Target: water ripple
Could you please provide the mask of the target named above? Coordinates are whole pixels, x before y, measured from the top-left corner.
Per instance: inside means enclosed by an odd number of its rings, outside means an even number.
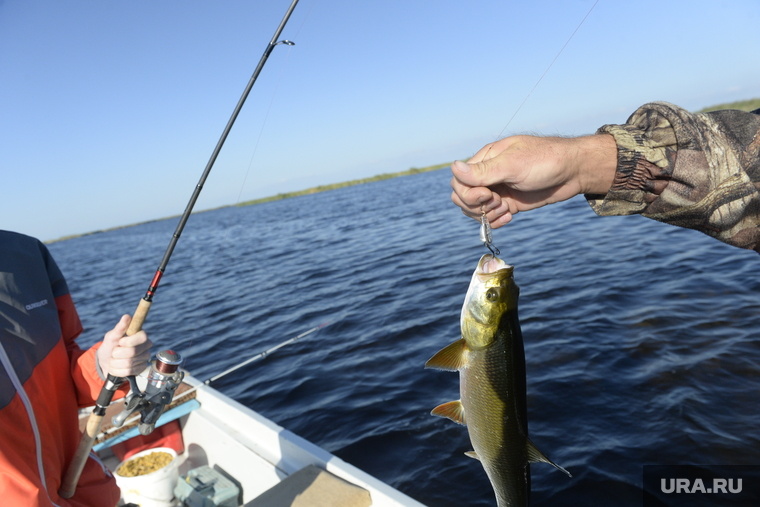
[[[204,379],[315,326],[331,321],[328,327],[216,382],[218,389],[426,503],[437,506],[493,506],[492,490],[480,465],[462,454],[470,448],[464,428],[428,414],[433,406],[459,396],[456,374],[423,369],[424,361],[459,336],[459,312],[472,270],[484,250],[477,240],[477,223],[462,216],[449,202],[448,172],[443,170],[253,206],[226,208],[193,215],[166,273],[146,326],[157,346],[182,350],[190,371]],[[494,240],[515,270],[527,360],[529,420],[533,440],[547,454],[573,472],[571,480],[547,465],[533,465],[533,505],[608,505],[611,497],[617,506],[641,505],[642,464],[758,464],[760,444],[760,338],[760,280],[757,254],[730,248],[700,234],[634,217],[597,218],[581,198],[557,205],[520,215],[507,227],[494,231]],[[172,219],[55,243],[50,247],[66,275],[88,331],[80,340],[84,346],[99,339],[123,313],[132,312],[147,285],[177,222]]]

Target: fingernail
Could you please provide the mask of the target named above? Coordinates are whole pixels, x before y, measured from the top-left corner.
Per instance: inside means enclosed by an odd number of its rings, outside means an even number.
[[[452,169],[455,169],[460,172],[465,173],[469,172],[471,170],[470,169],[469,165],[464,162],[457,160],[452,163]]]

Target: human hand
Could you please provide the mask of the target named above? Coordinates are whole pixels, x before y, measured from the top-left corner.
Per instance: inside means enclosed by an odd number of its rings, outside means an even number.
[[[514,214],[565,200],[582,193],[595,194],[606,194],[612,184],[617,162],[617,148],[613,137],[605,134],[573,138],[557,138],[526,136],[508,137],[485,146],[466,163],[457,161],[452,164],[452,200],[466,215],[479,220],[484,211],[492,228],[498,228],[511,221]]]
[[[144,331],[140,331],[130,336],[126,336],[126,332],[131,321],[130,315],[124,315],[112,330],[108,331],[105,335],[102,344],[95,354],[103,375],[112,375],[118,377],[125,377],[131,375],[137,375],[145,369],[150,358],[150,350],[152,343]]]

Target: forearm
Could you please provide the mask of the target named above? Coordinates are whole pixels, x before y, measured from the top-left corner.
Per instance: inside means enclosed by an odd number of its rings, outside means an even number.
[[[655,103],[645,105],[634,113],[625,125],[606,125],[597,132],[612,135],[617,143],[617,169],[608,193],[586,196],[595,212],[601,215],[640,214],[659,221],[698,230],[732,245],[760,251],[760,192],[760,115],[735,111],[724,111],[708,114],[693,114],[670,104]]]
[[[582,193],[592,195],[605,195],[612,186],[616,174],[617,162],[617,148],[614,136],[607,134],[599,134],[590,136],[581,137],[573,139],[573,154],[569,159],[573,167],[572,171],[577,174],[578,183]]]

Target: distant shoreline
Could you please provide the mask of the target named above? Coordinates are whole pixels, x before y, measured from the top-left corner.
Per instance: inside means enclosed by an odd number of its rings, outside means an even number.
[[[696,111],[696,113],[704,113],[712,111],[727,109],[735,109],[749,112],[760,108],[760,98],[754,98],[735,102],[722,104],[708,107]]]
[[[231,207],[241,207],[265,203],[304,195],[308,195],[366,183],[438,170],[451,166],[451,162],[448,162],[422,168],[413,168],[403,171],[391,173],[384,173],[371,177],[359,179],[338,183],[318,186],[298,191],[277,194],[272,196],[251,200],[235,204],[226,205],[208,209],[195,211],[193,213],[201,213]],[[172,216],[140,222],[128,225],[119,226],[66,236],[52,240],[44,241],[48,244],[77,238],[136,226],[165,220],[177,217],[180,215],[174,215]]]
[[[377,181],[427,172],[451,166],[451,162],[446,163],[439,164],[423,168],[411,168],[405,171],[390,173],[384,173],[372,177],[347,181],[339,183],[318,186],[298,191],[277,194],[273,196],[247,201],[234,205],[237,206],[245,206],[264,203],[299,196],[313,194],[336,189]]]
[[[411,168],[405,171],[381,174],[368,178],[352,180],[345,182],[319,186],[297,191],[277,194],[273,196],[256,199],[236,204],[227,205],[195,212],[200,213],[235,206],[246,206],[317,193],[366,183],[442,169],[450,166],[452,162],[448,162],[422,168]],[[701,109],[695,113],[702,113],[724,109],[736,109],[746,111],[752,111],[760,108],[760,98],[755,98],[735,102],[722,104]],[[178,215],[121,226],[98,230],[90,232],[66,236],[53,240],[46,241],[45,243],[53,243],[66,240],[135,226],[174,218],[179,215]]]

